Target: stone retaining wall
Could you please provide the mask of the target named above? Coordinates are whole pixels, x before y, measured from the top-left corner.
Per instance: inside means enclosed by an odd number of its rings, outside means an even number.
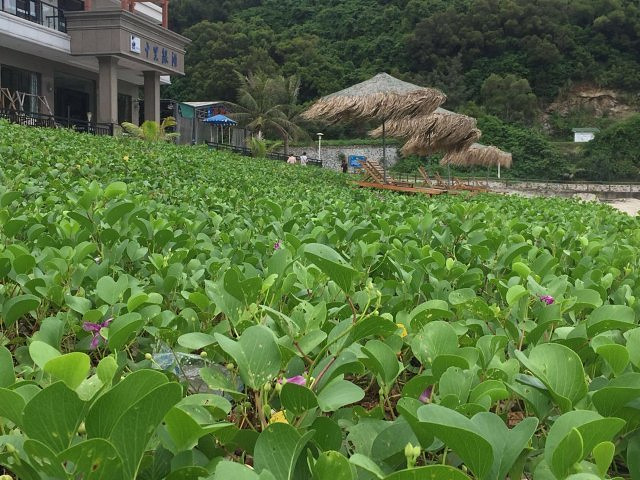
[[[489,187],[496,190],[505,189],[522,191],[537,192],[542,194],[547,193],[556,195],[561,194],[571,195],[577,193],[610,194],[623,194],[627,195],[640,193],[640,184],[616,184],[582,183],[531,182],[506,181],[489,180]]]

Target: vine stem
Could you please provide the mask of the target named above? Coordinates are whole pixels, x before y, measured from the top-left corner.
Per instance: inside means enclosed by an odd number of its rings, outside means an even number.
[[[313,390],[326,373],[336,360],[338,356],[333,356],[332,358],[323,369],[319,374],[317,378],[316,378],[311,386],[311,390]]]
[[[353,316],[353,323],[355,324],[357,321],[357,313],[354,305],[350,297],[350,296],[347,295],[346,298],[352,310]]]
[[[260,393],[258,391],[254,391],[254,397],[257,410],[261,425],[262,430],[266,429],[267,424],[263,409],[262,400]]]
[[[313,362],[313,360],[307,355],[304,352],[301,348],[298,341],[293,341],[294,345],[299,352],[307,363],[312,364]]]

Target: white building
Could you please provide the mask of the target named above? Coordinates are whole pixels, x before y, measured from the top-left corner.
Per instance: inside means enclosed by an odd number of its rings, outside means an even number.
[[[145,119],[160,121],[160,83],[169,81],[169,75],[184,75],[184,49],[189,40],[167,29],[168,17],[168,0],[137,1],[133,0],[0,0],[0,116],[14,120],[29,115],[42,124],[73,124],[81,129],[111,127],[126,121],[137,123],[143,114]],[[139,112],[138,104],[144,98],[144,112]]]
[[[594,139],[595,134],[599,132],[599,128],[574,128],[572,130],[574,134],[574,143],[581,143],[588,142]]]

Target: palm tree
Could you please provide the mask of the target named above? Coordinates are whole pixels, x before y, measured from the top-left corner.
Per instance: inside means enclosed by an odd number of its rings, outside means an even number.
[[[285,154],[288,153],[289,140],[306,136],[305,131],[297,125],[300,108],[297,104],[297,100],[300,84],[300,79],[296,75],[286,78],[282,76],[268,77],[263,73],[244,75],[237,73],[240,83],[237,103],[228,102],[234,111],[229,116],[247,128],[255,132],[256,137],[261,138],[267,135],[275,135],[283,139]]]
[[[127,122],[123,122],[121,125],[126,134],[139,138],[146,141],[170,141],[175,138],[179,137],[180,133],[171,132],[167,132],[168,128],[173,127],[177,125],[175,118],[170,116],[165,118],[161,123],[153,121],[147,120],[140,126]]]

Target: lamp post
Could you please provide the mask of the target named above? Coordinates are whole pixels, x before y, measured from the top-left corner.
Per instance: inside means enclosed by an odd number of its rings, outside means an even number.
[[[323,135],[323,133],[317,133],[318,139],[318,160],[321,161],[321,142]]]

